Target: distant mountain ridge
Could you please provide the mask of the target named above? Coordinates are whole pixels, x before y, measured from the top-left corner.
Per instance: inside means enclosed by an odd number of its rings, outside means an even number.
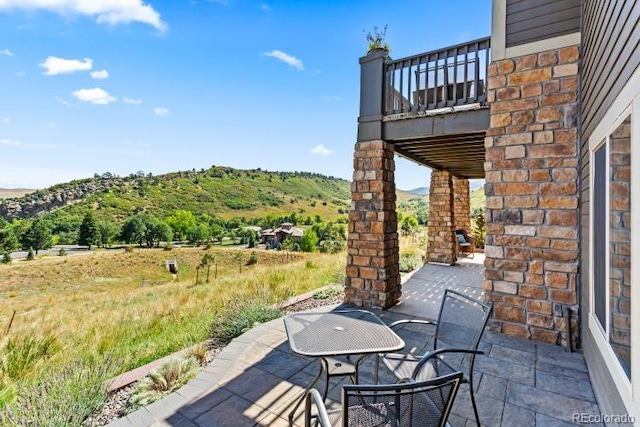
[[[410,190],[408,190],[409,193],[420,196],[428,196],[430,188],[428,187],[420,187]]]
[[[18,188],[14,189],[0,188],[0,199],[15,198],[21,197],[29,193],[36,191],[35,189],[30,189]]]

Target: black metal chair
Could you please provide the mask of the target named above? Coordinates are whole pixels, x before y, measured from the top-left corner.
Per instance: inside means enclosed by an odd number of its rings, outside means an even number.
[[[345,426],[371,427],[378,426],[399,426],[444,427],[446,423],[463,375],[461,371],[426,381],[416,382],[412,380],[390,385],[343,385],[341,409],[328,411],[319,392],[313,388],[307,393],[305,409],[305,427],[317,426],[326,427]]]
[[[477,424],[481,426],[476,405],[473,388],[473,372],[476,355],[485,354],[477,348],[492,311],[492,304],[474,299],[448,288],[444,293],[437,322],[422,320],[402,320],[392,323],[389,327],[394,328],[409,324],[435,325],[432,349],[423,355],[417,354],[397,354],[393,353],[381,354],[376,358],[375,374],[375,382],[378,382],[379,362],[380,358],[393,373],[399,379],[409,378],[418,381],[423,381],[458,371],[467,372],[461,383],[469,384],[472,405]]]

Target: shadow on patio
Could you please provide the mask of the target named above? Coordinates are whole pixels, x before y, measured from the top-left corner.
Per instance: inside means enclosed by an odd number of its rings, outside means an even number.
[[[290,352],[282,318],[258,326],[232,341],[198,377],[176,392],[109,425],[111,426],[287,426],[287,416],[293,404],[316,374],[319,365],[315,360],[299,358]],[[594,397],[586,366],[581,353],[569,353],[561,347],[486,332],[480,345],[485,354],[476,359],[475,380],[476,397],[482,423],[488,426],[574,426],[574,414],[598,415],[600,411]],[[483,255],[476,255],[475,259],[464,259],[455,267],[426,265],[403,280],[403,303],[384,311],[374,311],[386,324],[404,318],[436,318],[439,307],[439,300],[445,288],[452,288],[478,298],[482,297]],[[462,385],[449,421],[452,426],[475,425],[467,385]],[[410,348],[422,348],[426,346],[425,336],[412,325],[406,325],[398,331]],[[341,384],[345,378],[333,378],[328,398],[329,407],[339,407]],[[372,381],[373,361],[371,357],[362,364],[361,381]],[[393,377],[382,368],[382,382],[394,382]],[[296,424],[303,425],[302,408],[297,411]],[[336,308],[330,305],[316,310],[326,311]]]

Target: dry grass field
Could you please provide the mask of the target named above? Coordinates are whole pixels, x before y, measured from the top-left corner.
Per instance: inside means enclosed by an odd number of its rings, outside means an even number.
[[[36,190],[28,189],[8,189],[0,188],[0,199],[12,198],[16,198],[21,197],[27,194],[35,191]]]
[[[41,369],[92,356],[111,355],[123,360],[122,372],[201,341],[209,335],[213,319],[224,312],[226,307],[234,300],[252,297],[276,303],[290,296],[342,280],[345,264],[345,253],[330,255],[294,253],[258,250],[258,262],[253,265],[246,265],[252,250],[231,248],[206,249],[202,248],[176,248],[170,251],[159,249],[136,249],[128,254],[123,250],[104,250],[84,255],[39,258],[33,261],[16,261],[9,265],[0,265],[0,345],[10,337],[55,336],[57,350]],[[206,284],[206,268],[200,271],[199,284],[195,285],[196,269],[206,251],[215,256],[215,263],[210,270],[210,281]],[[177,259],[179,274],[175,278],[166,270],[165,261],[171,258]],[[15,310],[16,314],[8,334],[4,335]]]

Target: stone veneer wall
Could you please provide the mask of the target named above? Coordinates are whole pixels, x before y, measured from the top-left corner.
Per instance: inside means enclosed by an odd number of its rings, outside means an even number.
[[[467,231],[468,235],[472,235],[471,225],[470,204],[469,181],[468,179],[458,178],[453,177],[454,204],[454,226],[455,230],[461,229]]]
[[[348,254],[346,273],[345,302],[368,308],[374,307],[387,308],[397,303],[401,294],[399,267],[399,248],[397,228],[396,193],[394,178],[395,163],[393,145],[381,140],[360,142],[355,145],[353,182],[351,186],[352,202],[349,218]]]
[[[429,194],[428,246],[427,251],[427,262],[431,262],[442,263],[452,265],[457,261],[456,252],[455,236],[454,201],[454,192],[453,177],[450,172],[446,170],[440,171],[433,170],[431,174],[431,180]]]
[[[486,153],[487,238],[484,287],[488,299],[494,302],[494,316],[491,327],[506,334],[554,343],[564,340],[565,322],[562,316],[562,305],[569,305],[577,314],[578,234],[578,138],[577,129],[579,114],[577,98],[579,47],[573,46],[494,62],[488,68],[491,120],[485,143]]]

